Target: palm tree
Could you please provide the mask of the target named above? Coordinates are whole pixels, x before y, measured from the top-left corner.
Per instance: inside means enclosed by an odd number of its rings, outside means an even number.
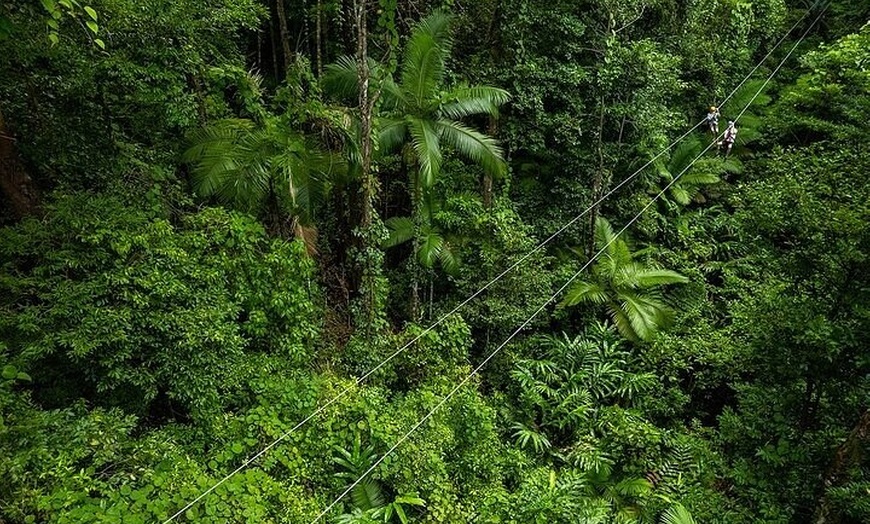
[[[379,93],[382,97],[384,116],[378,120],[380,153],[385,154],[401,150],[403,159],[410,168],[410,180],[412,211],[410,221],[404,219],[392,221],[394,231],[402,231],[394,238],[415,239],[414,251],[423,266],[428,267],[425,260],[441,260],[442,266],[451,265],[452,253],[430,222],[424,209],[440,173],[443,147],[448,147],[463,157],[481,166],[488,176],[501,177],[507,168],[500,148],[494,139],[462,123],[463,118],[476,115],[497,115],[498,107],[507,102],[509,96],[506,91],[494,87],[461,85],[453,88],[445,87],[445,63],[451,52],[450,16],[436,11],[417,24],[406,46],[398,83],[383,74],[373,62],[370,67],[375,78],[384,78]],[[357,63],[350,57],[344,57],[328,67],[324,83],[327,89],[342,96],[352,96],[357,90]],[[415,320],[419,311],[419,275],[413,274],[411,295],[411,315]],[[390,241],[393,246],[402,242]]]
[[[389,232],[389,236],[383,245],[387,248],[398,246],[413,239],[417,240],[415,247],[415,255],[419,264],[428,269],[433,269],[437,263],[447,274],[453,274],[459,269],[459,259],[455,249],[455,239],[441,229],[435,222],[435,215],[440,211],[442,203],[430,193],[426,193],[418,211],[422,224],[418,229],[411,217],[392,217],[385,222]]]
[[[291,231],[304,241],[310,254],[314,252],[316,229],[314,225],[316,212],[331,187],[331,175],[341,166],[341,162],[317,149],[300,133],[294,131],[280,118],[265,115],[259,123],[249,119],[225,119],[193,132],[190,136],[191,145],[183,155],[183,161],[191,165],[191,179],[194,190],[202,197],[213,197],[223,203],[241,210],[263,215],[272,230],[283,233],[289,216]]]
[[[600,216],[595,225],[595,242],[602,254],[592,270],[594,280],[575,282],[567,292],[563,304],[571,306],[581,303],[605,304],[619,332],[630,341],[649,340],[655,332],[666,324],[671,314],[670,308],[663,302],[659,288],[664,285],[689,282],[686,277],[674,271],[648,267],[636,260],[626,241],[616,236],[612,226]]]
[[[442,145],[448,146],[467,159],[479,165],[492,176],[502,176],[507,169],[501,150],[494,139],[462,123],[461,119],[476,115],[497,115],[499,106],[507,102],[510,94],[496,87],[462,85],[448,89],[444,84],[445,63],[452,50],[449,15],[436,11],[417,24],[406,46],[398,83],[388,77],[381,83],[384,117],[378,121],[380,153],[390,153],[404,147],[406,154],[402,156],[416,166],[411,178],[417,203],[422,197],[421,192],[433,186],[439,174],[442,161]],[[343,57],[328,67],[323,83],[328,90],[343,97],[356,94],[357,65],[352,57]],[[376,64],[372,62],[373,77],[383,77]]]
[[[425,506],[425,501],[418,497],[416,493],[409,493],[397,495],[392,502],[386,502],[387,496],[386,491],[380,482],[368,476],[356,485],[350,492],[353,507],[352,512],[339,516],[338,521],[343,524],[367,524],[375,522],[387,523],[397,520],[402,524],[409,523],[405,507],[416,506]],[[334,476],[347,480],[350,484],[363,476],[377,460],[373,445],[362,447],[360,434],[356,433],[353,447],[349,450],[334,445],[335,455],[332,459],[342,470]]]
[[[692,165],[692,161],[702,152],[703,145],[695,135],[681,142],[667,161],[657,160],[654,166],[657,174],[665,184],[672,182],[677,176],[681,177],[670,186],[663,201],[672,208],[675,204],[681,206],[688,206],[692,201],[703,202],[704,198],[701,192],[701,188],[706,185],[716,184],[721,180],[720,176],[726,173],[735,173],[740,171],[740,164],[735,160],[731,159],[709,158],[700,159]],[[660,189],[653,184],[649,192],[658,193]]]
[[[644,521],[643,516],[648,512],[646,502],[652,491],[652,485],[646,479],[637,477],[614,478],[609,468],[599,468],[601,469],[587,471],[584,476],[585,483],[584,490],[587,497],[600,500],[608,508],[614,522],[626,523]]]
[[[450,17],[442,12],[436,12],[419,22],[407,44],[398,85],[389,81],[385,87],[384,101],[388,116],[380,123],[380,146],[383,152],[394,151],[404,146],[416,168],[413,173],[412,186],[417,193],[433,186],[440,172],[442,156],[442,145],[446,145],[465,158],[479,165],[492,176],[502,176],[507,169],[501,150],[494,139],[462,123],[461,119],[475,115],[497,115],[499,106],[507,102],[509,98],[508,92],[495,87],[462,85],[449,89],[444,86],[445,63],[451,52]]]
[[[696,163],[695,167],[689,168],[693,160],[701,151],[704,147],[697,137],[690,137],[679,144],[667,162],[660,160],[656,161],[655,166],[659,176],[666,184],[672,182],[678,175],[680,179],[673,183],[667,192],[666,200],[674,202],[681,206],[686,206],[695,201],[703,201],[701,195],[701,186],[715,184],[720,181],[719,174],[726,171],[734,171],[736,167],[733,161],[726,161],[713,160],[715,165]],[[658,193],[658,189],[653,190]]]
[[[393,217],[385,221],[390,236],[381,244],[386,248],[394,247],[413,240],[414,257],[417,267],[425,268],[429,282],[429,309],[431,314],[434,292],[433,277],[436,264],[447,274],[454,275],[458,271],[460,262],[457,251],[457,237],[446,232],[436,224],[435,217],[440,210],[442,203],[431,191],[426,191],[423,196],[418,208],[416,217]],[[412,276],[411,301],[411,317],[416,319],[421,311],[419,293],[420,277],[416,267],[411,267]]]

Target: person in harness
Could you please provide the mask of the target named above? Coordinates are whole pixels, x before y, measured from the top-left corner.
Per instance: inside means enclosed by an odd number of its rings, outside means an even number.
[[[724,133],[723,140],[720,144],[724,150],[724,156],[728,157],[734,144],[735,143],[738,131],[735,125],[735,121],[729,121],[728,126]]]
[[[706,117],[706,121],[709,132],[715,136],[718,136],[719,132],[719,126],[718,122],[720,115],[718,108],[714,106],[711,106],[708,113]]]

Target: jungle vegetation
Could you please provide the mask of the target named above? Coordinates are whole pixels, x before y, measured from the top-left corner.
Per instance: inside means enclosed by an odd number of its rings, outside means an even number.
[[[0,5],[0,523],[164,523],[236,468],[240,469],[173,521],[203,523],[310,523],[347,489],[321,523],[478,523],[856,524],[870,521],[870,4],[843,0],[45,0],[10,0]],[[667,149],[725,97],[721,125],[740,116],[736,145],[726,158],[701,126]],[[495,350],[495,356],[392,453],[394,444]],[[287,434],[320,406],[323,412]]]

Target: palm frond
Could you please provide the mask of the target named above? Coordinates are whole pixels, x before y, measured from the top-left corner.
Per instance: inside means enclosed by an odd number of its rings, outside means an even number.
[[[506,103],[510,97],[508,92],[502,89],[486,86],[460,86],[450,91],[442,97],[442,104],[440,108],[441,115],[451,119],[458,120],[468,116],[481,114],[498,115],[498,107]]]
[[[625,497],[639,497],[648,494],[652,488],[651,482],[643,478],[628,478],[620,481],[614,486],[614,490],[619,494]]]
[[[597,304],[605,303],[608,299],[608,295],[606,291],[601,285],[591,282],[581,281],[573,284],[568,290],[562,304],[569,306],[575,305],[584,302],[589,302]]]
[[[667,308],[664,304],[650,297],[626,291],[621,291],[618,296],[620,301],[620,308],[627,318],[630,324],[632,329],[639,339],[646,341],[650,340],[656,329],[664,323],[665,317],[664,312]]]
[[[614,325],[621,336],[628,340],[636,342],[642,339],[640,337],[634,329],[629,318],[619,306],[610,308],[610,314]]]
[[[419,497],[416,492],[402,494],[396,497],[394,502],[400,504],[412,505],[417,506],[425,506],[425,500]]]
[[[421,265],[427,268],[432,268],[440,256],[440,254],[444,247],[444,239],[437,231],[429,230],[423,234],[418,247],[417,258]]]
[[[720,182],[720,177],[715,173],[699,171],[695,171],[693,172],[684,174],[680,179],[678,184],[686,186],[694,186],[714,184]]]
[[[418,183],[424,188],[431,187],[434,183],[441,166],[442,157],[438,137],[436,132],[428,121],[416,118],[409,118],[408,125],[408,129],[419,166],[419,174]]]
[[[441,138],[463,156],[482,167],[489,174],[495,177],[502,177],[507,172],[507,165],[502,156],[502,152],[495,139],[457,122],[443,119],[437,121],[437,128]]]
[[[258,206],[268,192],[272,175],[269,166],[268,154],[262,154],[267,147],[268,138],[264,132],[255,129],[255,124],[251,121],[239,119],[231,119],[217,122],[211,126],[191,133],[190,140],[192,144],[182,156],[183,160],[191,165],[191,181],[195,191],[201,196],[206,197],[214,196],[223,202],[249,211]]]
[[[672,176],[676,176],[686,170],[693,160],[700,152],[702,148],[701,144],[697,137],[692,135],[681,142],[674,151],[668,163],[667,169]]]
[[[551,447],[551,443],[544,434],[534,430],[521,423],[515,423],[513,426],[514,432],[512,436],[515,438],[518,446],[524,448],[531,446],[537,453],[541,453]]]
[[[351,496],[354,506],[365,511],[377,508],[383,506],[385,502],[384,494],[378,482],[370,479],[368,479],[356,485],[352,491]]]
[[[685,188],[679,185],[674,185],[669,190],[672,198],[679,204],[685,206],[691,203],[693,197],[696,190],[693,189],[691,192]]]
[[[460,260],[457,254],[449,243],[445,241],[443,244],[442,248],[438,254],[438,260],[440,265],[445,272],[450,275],[454,275],[458,272],[460,265]]]
[[[385,224],[389,231],[389,236],[383,244],[384,248],[394,247],[410,240],[414,237],[415,226],[413,220],[408,217],[393,217],[386,220]]]
[[[662,514],[660,522],[662,524],[694,524],[696,522],[689,511],[685,507],[678,503],[671,507]]]
[[[399,107],[407,106],[408,102],[406,94],[402,89],[395,81],[392,76],[388,74],[381,82],[381,93],[382,109],[386,112],[392,111]]]
[[[615,241],[616,235],[614,230],[610,223],[603,217],[599,216],[596,220],[594,228],[594,240],[596,245],[600,249],[609,244],[612,245]]]
[[[401,89],[411,95],[419,108],[425,105],[425,101],[432,98],[436,88],[441,83],[444,73],[445,60],[450,51],[452,43],[450,39],[450,17],[443,12],[434,12],[416,25],[407,44],[401,77]]]
[[[380,152],[385,154],[393,152],[401,146],[404,142],[408,133],[408,127],[406,122],[401,119],[384,119],[379,122],[379,144]]]
[[[357,96],[359,91],[358,78],[358,68],[355,58],[351,56],[345,55],[339,57],[336,62],[326,66],[323,77],[321,81],[323,87],[326,92],[339,98],[348,99]]]
[[[634,273],[633,277],[639,287],[646,288],[663,285],[684,283],[688,283],[689,279],[685,276],[675,271],[663,269],[640,269]]]
[[[749,112],[743,115],[750,114],[752,107],[759,107],[765,105],[770,102],[770,97],[763,93],[764,91],[753,100],[757,93],[764,85],[764,81],[759,79],[757,80],[751,80],[745,83],[720,110],[726,120],[732,120],[736,118],[743,108],[749,107]],[[747,121],[741,120],[745,125]]]

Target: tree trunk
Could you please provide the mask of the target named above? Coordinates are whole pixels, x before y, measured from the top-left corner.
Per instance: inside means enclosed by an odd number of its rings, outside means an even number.
[[[416,252],[417,246],[415,245],[411,257],[408,261],[409,270],[411,274],[411,281],[409,301],[408,311],[409,315],[409,319],[411,322],[415,322],[419,321],[421,308],[420,303],[420,277],[419,279],[420,268],[419,264],[416,260]]]
[[[828,494],[829,489],[840,485],[844,480],[845,475],[850,467],[861,460],[861,449],[870,436],[870,409],[866,409],[858,422],[846,439],[838,448],[835,454],[833,462],[824,477],[822,485],[823,492],[817,506],[813,520],[815,524],[829,524],[837,522],[839,519],[833,510]]]
[[[500,39],[501,3],[497,0],[494,2],[492,14],[489,21],[489,26],[487,32],[487,40],[489,44],[492,63],[496,64],[500,62],[502,53],[502,48]],[[484,172],[482,183],[482,191],[484,207],[487,211],[491,209],[493,193],[493,182],[492,177],[489,173]],[[498,117],[490,114],[487,131],[488,135],[494,138],[498,132]]]
[[[363,197],[361,215],[361,225],[364,229],[371,227],[372,217],[372,201],[374,194],[374,184],[371,176],[372,138],[372,118],[373,109],[370,99],[369,93],[370,73],[368,64],[367,43],[367,22],[365,0],[354,0],[354,6],[357,29],[357,53],[358,88],[359,94],[358,103],[360,112],[361,140],[361,178]]]
[[[378,314],[377,297],[377,281],[380,270],[381,259],[370,251],[376,247],[373,226],[373,207],[376,191],[376,182],[372,173],[373,133],[373,114],[375,99],[370,93],[370,71],[368,62],[367,29],[367,12],[365,0],[354,0],[353,5],[357,39],[356,44],[357,77],[358,89],[358,103],[360,123],[360,197],[359,207],[360,211],[359,235],[356,241],[361,255],[356,267],[361,301],[363,305],[364,316],[357,321],[357,328],[361,322],[365,324],[367,334]]]
[[[323,68],[322,51],[322,0],[317,0],[316,7],[316,26],[315,30],[316,32],[315,36],[316,54],[316,66],[318,77],[322,77],[323,73],[322,68]]]
[[[603,95],[599,98],[600,112],[598,134],[596,148],[599,160],[599,165],[593,177],[592,198],[592,206],[589,218],[589,235],[587,245],[587,256],[592,257],[595,252],[595,240],[594,236],[595,228],[595,224],[599,215],[599,206],[598,201],[604,193],[605,179],[603,148],[603,133],[605,113],[604,99]]]
[[[38,210],[40,199],[40,192],[26,170],[23,162],[18,154],[14,138],[6,127],[2,112],[0,112],[0,189],[10,205],[13,215],[19,219],[32,214]]]
[[[420,246],[419,241],[423,223],[422,210],[423,189],[419,174],[419,169],[413,168],[409,170],[411,174],[412,194],[411,211],[414,228],[413,245],[411,255],[408,261],[411,274],[411,292],[409,304],[409,317],[412,322],[417,322],[421,317],[420,284],[422,267],[420,262],[417,257]]]
[[[490,210],[492,205],[493,181],[491,174],[484,170],[482,182],[482,189],[484,208],[488,211]],[[490,137],[495,137],[498,131],[498,124],[497,117],[493,116],[490,116],[487,132]]]
[[[290,39],[284,2],[284,0],[276,0],[275,6],[280,28],[280,38],[282,45],[283,55],[284,73],[285,77],[289,70],[292,59],[292,55],[289,37]]]

